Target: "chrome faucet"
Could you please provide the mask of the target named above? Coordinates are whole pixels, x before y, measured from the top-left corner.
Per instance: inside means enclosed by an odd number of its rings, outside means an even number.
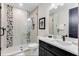
[[[65,37],[68,37],[68,35],[64,35],[62,36],[63,40],[64,41],[65,41]]]

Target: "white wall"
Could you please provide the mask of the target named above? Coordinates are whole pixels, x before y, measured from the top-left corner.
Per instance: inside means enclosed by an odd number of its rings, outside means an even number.
[[[14,32],[13,35],[14,33],[14,38],[13,43],[14,45],[18,45],[28,43],[26,42],[27,38],[26,40],[27,34],[27,11],[21,9],[15,8],[14,8],[13,12],[14,16],[13,14],[14,18],[14,30],[13,28]]]
[[[13,25],[13,46],[22,44],[26,44],[27,42],[26,43],[27,33],[27,11],[25,10],[20,9],[16,8],[14,8],[13,11],[13,18],[14,16]],[[2,17],[1,15],[1,26],[6,28],[7,23],[6,12],[6,4],[2,4],[2,8],[1,13]],[[1,47],[2,49],[6,48],[6,39],[7,41],[6,36],[6,31],[5,34],[2,38],[1,36]]]
[[[46,4],[48,3],[39,5],[38,12],[38,35],[41,36],[47,36],[49,33],[49,10],[50,4]],[[46,25],[45,30],[43,29],[39,29],[39,19],[43,17],[47,17],[46,18],[45,22],[46,20],[45,24],[46,22],[45,27]]]
[[[69,9],[73,8],[78,6],[78,4],[74,3],[70,3],[68,4],[69,3],[66,4],[60,8],[59,8],[55,11],[53,16],[54,20],[54,34],[58,34],[57,31],[56,25],[65,24],[66,24],[64,32],[64,34],[67,34],[68,36],[69,32],[68,34],[69,30]]]

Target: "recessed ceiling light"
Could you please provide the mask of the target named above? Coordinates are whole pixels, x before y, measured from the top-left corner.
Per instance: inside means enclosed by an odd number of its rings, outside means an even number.
[[[65,3],[61,3],[60,6],[63,6],[64,4]]]
[[[22,2],[21,4],[20,2],[19,6],[23,6]]]
[[[59,6],[63,6],[65,4],[63,3],[58,3],[55,5]]]
[[[52,4],[51,5],[51,6],[49,10],[53,9],[57,9],[59,5],[60,6],[63,6],[65,4],[63,3],[54,3]]]
[[[53,3],[52,5],[51,3],[51,8],[52,8],[56,9],[57,7],[57,5]]]
[[[32,20],[30,19],[32,18],[28,18],[28,21]]]

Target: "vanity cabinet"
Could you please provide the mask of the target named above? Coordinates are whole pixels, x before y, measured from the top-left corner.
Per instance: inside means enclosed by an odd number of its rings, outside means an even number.
[[[43,41],[39,40],[39,56],[77,56],[71,53],[61,49],[57,47]]]

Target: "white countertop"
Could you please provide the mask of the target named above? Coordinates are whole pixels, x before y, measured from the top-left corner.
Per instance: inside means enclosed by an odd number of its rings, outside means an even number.
[[[57,47],[69,52],[73,54],[78,55],[78,45],[70,44],[72,45],[63,45],[60,43],[54,42],[56,41],[50,41],[54,39],[53,38],[43,37],[38,36],[38,39],[48,43]]]

